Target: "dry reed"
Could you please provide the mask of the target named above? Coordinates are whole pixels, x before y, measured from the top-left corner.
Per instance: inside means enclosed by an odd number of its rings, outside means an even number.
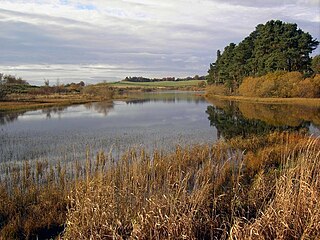
[[[68,211],[65,239],[225,239],[230,238],[237,239],[256,238],[249,234],[256,233],[263,239],[270,239],[274,237],[285,239],[294,239],[298,237],[320,237],[317,234],[319,206],[317,202],[319,186],[313,187],[311,192],[298,190],[296,178],[306,190],[313,186],[305,177],[311,180],[310,176],[305,176],[304,170],[309,169],[313,176],[319,175],[319,166],[315,167],[314,162],[319,160],[319,143],[317,139],[309,143],[309,138],[299,134],[276,133],[265,137],[254,137],[245,140],[235,139],[228,144],[222,143],[212,146],[196,146],[185,149],[177,148],[176,152],[168,155],[156,152],[151,156],[133,151],[122,158],[119,162],[111,164],[107,171],[76,186],[70,195],[70,207]],[[284,214],[283,218],[274,219],[276,206],[283,206],[287,208],[277,213]],[[303,214],[295,221],[290,222],[296,214]],[[292,231],[280,227],[280,222],[285,226],[289,226]],[[307,156],[314,161],[299,161]],[[303,199],[301,193],[306,194],[308,203]],[[247,149],[245,156],[239,149]],[[286,195],[281,192],[290,190]],[[287,204],[292,201],[291,207]],[[262,218],[267,214],[268,218]],[[301,166],[299,170],[296,166]]]
[[[68,165],[63,163],[51,164],[47,160],[33,162],[2,164],[0,168],[1,172],[0,197],[0,239],[39,239],[59,236],[65,239],[273,239],[319,239],[320,213],[320,190],[319,140],[296,133],[274,133],[266,136],[253,136],[247,139],[237,138],[227,142],[220,142],[214,145],[202,145],[183,148],[179,147],[172,153],[155,151],[150,155],[144,150],[131,150],[117,160],[109,153],[99,152],[94,160],[91,155],[88,151],[86,162],[75,161]]]

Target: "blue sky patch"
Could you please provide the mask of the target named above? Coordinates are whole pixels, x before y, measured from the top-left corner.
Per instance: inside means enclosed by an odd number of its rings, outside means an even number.
[[[97,9],[96,6],[95,6],[92,4],[79,4],[75,6],[77,7],[75,8],[82,10],[95,10]],[[64,1],[67,2],[67,0]]]

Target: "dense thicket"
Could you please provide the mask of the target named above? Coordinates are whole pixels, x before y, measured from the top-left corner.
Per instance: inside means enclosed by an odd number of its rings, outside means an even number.
[[[12,75],[7,75],[0,73],[0,82],[1,86],[3,84],[8,84],[25,85],[29,85],[29,84],[25,79],[24,81],[21,77],[17,77]]]
[[[8,94],[12,91],[12,88],[16,88],[21,89],[19,88],[24,88],[27,86],[29,86],[29,83],[25,80],[19,77],[19,78],[16,77],[11,75],[7,75],[0,73],[0,100],[4,100]]]
[[[243,81],[239,88],[239,94],[243,96],[254,97],[280,97],[284,98],[297,97],[312,98],[316,98],[320,97],[320,74],[317,74],[312,77],[308,78],[304,78],[303,74],[297,71],[293,72],[277,71],[275,72],[266,74],[260,77],[246,77]]]
[[[297,71],[307,73],[312,71],[310,53],[318,46],[319,42],[310,35],[297,27],[297,24],[285,23],[278,20],[272,20],[264,24],[259,24],[253,32],[241,42],[237,45],[231,42],[222,53],[218,49],[216,62],[212,63],[208,72],[208,83],[223,83],[232,90],[240,85],[244,77],[253,76],[261,76],[270,72],[281,70],[290,72]]]

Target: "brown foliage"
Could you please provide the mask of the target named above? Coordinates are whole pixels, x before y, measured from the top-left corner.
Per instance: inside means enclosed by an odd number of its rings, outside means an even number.
[[[229,95],[230,93],[229,89],[224,85],[222,84],[218,84],[220,85],[209,85],[206,89],[206,94],[209,96],[219,95],[226,96],[224,95]]]
[[[103,100],[108,100],[113,98],[114,92],[112,88],[106,84],[97,84],[95,85],[90,85],[86,86],[82,89],[82,93],[87,95],[91,95],[92,96],[101,98]]]
[[[239,88],[239,92],[241,96],[256,97],[281,97],[285,98],[290,97],[301,97],[310,98],[319,97],[320,93],[318,75],[316,75],[312,78],[304,79],[302,74],[298,72],[291,72],[277,71],[279,72],[269,73],[266,75],[259,77],[251,77],[245,78]]]

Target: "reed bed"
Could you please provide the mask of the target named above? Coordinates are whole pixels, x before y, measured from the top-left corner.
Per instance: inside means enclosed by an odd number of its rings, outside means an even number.
[[[91,152],[87,151],[85,160],[52,164],[48,160],[28,161],[21,163],[5,163],[1,165],[0,206],[0,239],[41,239],[48,238],[77,239],[276,239],[320,239],[320,198],[319,167],[320,143],[319,139],[296,133],[273,133],[265,136],[253,136],[246,139],[236,138],[226,142],[222,141],[213,145],[197,145],[186,147],[176,147],[175,151],[169,152],[155,150],[151,153],[143,149],[132,149],[119,157],[109,152],[99,151],[93,159]]]
[[[295,149],[286,160],[283,165],[283,169],[280,175],[275,182],[273,196],[266,204],[255,219],[238,219],[232,228],[230,233],[231,239],[320,239],[320,150],[319,139],[310,139],[305,146]],[[255,182],[255,188],[265,188],[264,175],[260,175]]]
[[[320,147],[318,139],[312,140],[302,134],[276,133],[261,137],[253,137],[249,139],[234,139],[228,143],[222,143],[212,146],[195,146],[183,149],[179,148],[172,154],[163,154],[155,151],[151,156],[133,151],[124,156],[120,161],[113,165],[103,174],[99,174],[77,185],[69,196],[70,203],[66,223],[65,239],[229,239],[247,239],[254,232],[262,239],[284,239],[315,238],[319,237],[319,206],[318,202],[319,188],[315,187],[307,194],[311,203],[305,205],[304,195],[300,195],[301,191],[294,188],[295,196],[289,192],[285,195],[280,193],[296,184],[307,187],[319,172],[319,165],[314,167],[314,163],[319,161],[319,151]],[[275,219],[275,211],[269,210],[284,205],[288,207],[283,212],[277,212],[287,220]],[[291,203],[292,207],[300,206],[300,213],[285,205],[292,199],[296,200]],[[314,230],[310,234],[303,231],[305,225]],[[261,231],[251,231],[259,226]],[[312,161],[301,161],[301,159],[312,159]],[[291,228],[291,232],[286,230],[287,225]],[[297,220],[289,222],[294,216]],[[263,218],[267,212],[269,218]],[[281,230],[280,222],[284,223]],[[297,178],[299,174],[304,177]]]

